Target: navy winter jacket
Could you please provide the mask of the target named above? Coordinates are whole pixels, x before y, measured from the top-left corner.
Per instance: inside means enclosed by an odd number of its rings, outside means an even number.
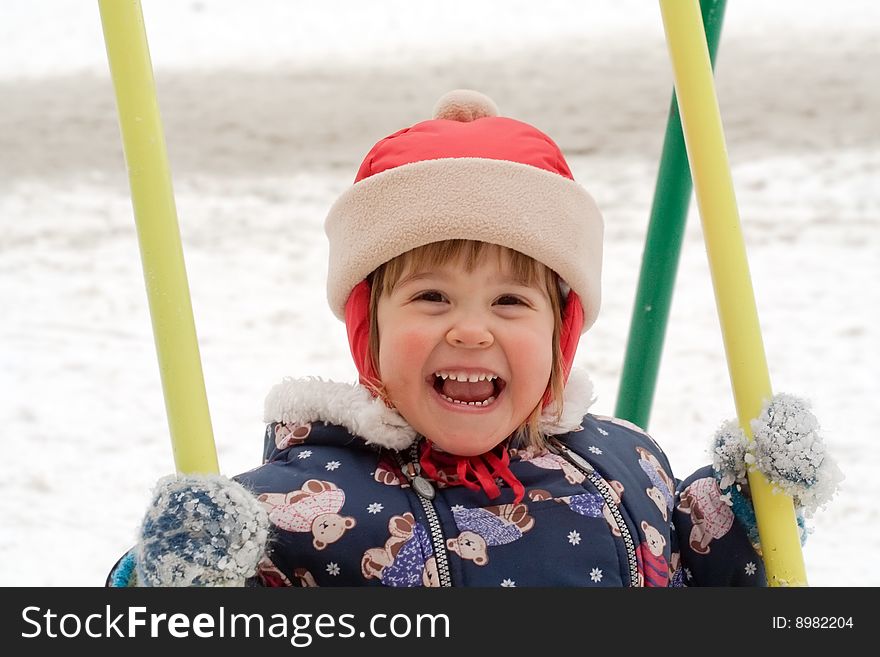
[[[690,586],[765,585],[764,565],[720,491],[709,466],[680,482],[674,479],[665,454],[647,434],[625,421],[584,413],[592,398],[591,387],[574,372],[566,390],[566,411],[560,421],[541,425],[551,439],[547,452],[511,449],[510,469],[526,488],[523,500],[515,503],[513,490],[501,484],[501,497],[490,500],[483,491],[429,481],[417,475],[419,436],[397,413],[371,397],[364,387],[314,380],[288,380],[273,389],[266,403],[267,432],[263,465],[235,478],[264,503],[275,531],[255,583],[286,586]]]

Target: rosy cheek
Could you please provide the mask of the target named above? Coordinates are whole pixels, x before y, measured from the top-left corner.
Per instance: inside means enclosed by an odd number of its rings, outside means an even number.
[[[416,331],[411,331],[407,332],[402,332],[400,338],[399,343],[402,348],[416,352],[423,352],[433,347],[434,340],[431,336],[424,332]]]
[[[509,341],[507,351],[509,359],[526,364],[531,369],[539,371],[546,368],[548,372],[552,365],[552,349],[550,343],[552,339],[552,334],[548,337],[537,335],[529,335]]]
[[[414,331],[400,331],[388,335],[387,339],[383,339],[380,349],[380,365],[383,378],[387,383],[393,380],[400,380],[415,375],[419,375],[427,358],[434,346],[434,342],[422,332]]]

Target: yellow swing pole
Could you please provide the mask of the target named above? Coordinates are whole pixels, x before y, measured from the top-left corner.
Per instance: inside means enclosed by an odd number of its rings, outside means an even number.
[[[175,464],[179,473],[216,473],[219,469],[207,401],[164,138],[140,0],[98,0],[110,68],[115,92],[137,230]]]
[[[750,421],[759,415],[764,401],[772,396],[770,380],[731,176],[708,50],[706,44],[698,0],[659,0],[673,71],[682,124],[702,225],[739,423],[746,435],[752,439]],[[769,585],[774,586],[807,586],[807,581],[793,503],[789,496],[774,491],[762,474],[753,470],[748,474]]]

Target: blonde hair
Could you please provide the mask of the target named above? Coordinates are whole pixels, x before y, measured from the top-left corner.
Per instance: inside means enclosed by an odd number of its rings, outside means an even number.
[[[431,243],[408,251],[383,264],[368,276],[371,287],[369,310],[370,333],[369,342],[369,357],[374,371],[381,377],[379,366],[379,354],[378,305],[380,297],[391,293],[403,276],[413,270],[417,266],[429,268],[437,267],[447,262],[461,258],[467,272],[472,272],[482,257],[490,255],[494,249],[500,262],[506,263],[512,276],[524,285],[543,287],[549,299],[554,318],[551,372],[544,395],[523,423],[514,433],[513,446],[543,449],[547,444],[538,427],[543,411],[543,402],[549,393],[552,410],[558,422],[563,408],[564,373],[560,339],[562,320],[563,301],[557,274],[538,261],[517,251],[497,245],[479,241],[455,239]],[[380,380],[369,387],[388,403],[388,397]]]

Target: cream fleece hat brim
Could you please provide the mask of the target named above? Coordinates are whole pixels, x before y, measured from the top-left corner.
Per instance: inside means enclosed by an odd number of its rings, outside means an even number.
[[[603,227],[602,215],[588,192],[573,180],[559,149],[547,136],[527,124],[495,116],[494,102],[475,92],[463,97],[454,93],[439,101],[436,116],[450,116],[448,107],[456,107],[455,117],[426,121],[395,134],[378,143],[364,161],[356,183],[331,206],[324,228],[330,243],[327,289],[329,303],[335,315],[344,321],[346,303],[353,288],[380,265],[412,249],[438,241],[457,239],[482,241],[514,249],[552,268],[579,296],[584,309],[584,331],[594,323],[600,306]]]

